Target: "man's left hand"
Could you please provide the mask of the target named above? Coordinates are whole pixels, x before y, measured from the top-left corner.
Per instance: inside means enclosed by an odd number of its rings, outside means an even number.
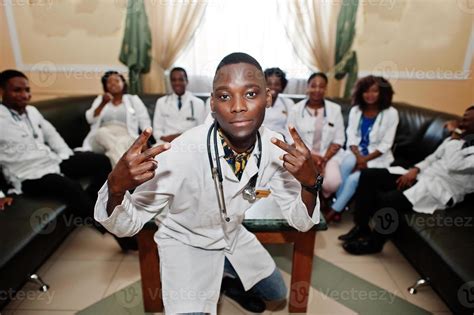
[[[418,168],[414,167],[409,170],[405,175],[399,177],[396,182],[398,190],[402,190],[407,187],[411,187],[415,182],[416,181],[419,170]]]
[[[282,157],[284,168],[290,172],[300,183],[306,186],[315,186],[317,174],[321,173],[321,170],[314,163],[310,151],[306,146],[297,132],[294,126],[289,127],[290,134],[294,141],[294,145],[290,145],[276,138],[271,138],[271,142],[286,152]]]
[[[0,210],[4,210],[6,206],[11,206],[12,202],[13,202],[13,198],[9,197],[2,197],[4,198],[0,198]]]

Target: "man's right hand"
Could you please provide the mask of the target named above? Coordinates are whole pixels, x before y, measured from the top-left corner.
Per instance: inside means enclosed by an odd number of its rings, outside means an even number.
[[[108,177],[108,182],[109,194],[118,195],[124,195],[126,191],[131,190],[154,177],[157,166],[157,162],[154,158],[159,154],[169,149],[171,144],[167,143],[147,149],[147,142],[152,133],[152,129],[147,127],[120,159]]]
[[[13,198],[9,197],[2,197],[4,198],[0,198],[0,210],[4,210],[5,208],[5,206],[10,206],[12,204],[13,200]]]
[[[104,94],[102,99],[102,103],[105,104],[111,101],[113,98],[112,94],[108,92],[107,92],[105,93]]]

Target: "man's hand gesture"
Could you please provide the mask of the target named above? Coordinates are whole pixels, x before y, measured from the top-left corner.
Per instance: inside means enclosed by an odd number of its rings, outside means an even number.
[[[306,186],[315,186],[317,174],[321,173],[321,169],[318,168],[313,161],[310,150],[306,146],[293,125],[289,127],[290,134],[294,141],[294,145],[290,145],[276,138],[272,138],[272,143],[279,147],[287,153],[282,156],[283,164],[284,168],[288,170],[300,183]]]
[[[119,195],[123,195],[127,190],[131,190],[154,177],[157,166],[156,156],[170,148],[170,144],[168,143],[156,146],[157,147],[147,148],[147,141],[152,133],[152,129],[147,127],[120,159],[108,177],[109,194]]]

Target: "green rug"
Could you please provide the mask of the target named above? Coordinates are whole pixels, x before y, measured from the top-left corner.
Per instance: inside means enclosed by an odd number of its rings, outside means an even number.
[[[312,276],[312,286],[321,293],[359,314],[401,314],[405,315],[414,314],[431,314],[431,313],[345,270],[340,268],[329,262],[321,258],[315,257]],[[144,314],[142,296],[141,285],[140,280],[123,289],[77,313],[83,315],[102,314],[121,315]],[[287,273],[291,273],[291,245],[285,246],[267,246],[279,268]]]

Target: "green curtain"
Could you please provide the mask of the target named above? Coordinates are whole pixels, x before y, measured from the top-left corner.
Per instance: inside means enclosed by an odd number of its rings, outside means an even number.
[[[129,93],[134,94],[142,93],[141,74],[149,72],[151,61],[150,51],[152,46],[151,34],[143,0],[128,0],[126,23],[119,60],[129,68]]]
[[[346,98],[350,97],[351,91],[357,79],[358,68],[357,55],[355,51],[351,50],[355,35],[355,29],[356,17],[358,6],[358,0],[343,0],[340,12],[339,12],[337,24],[335,60],[335,78],[338,80],[342,80],[347,74],[346,87],[345,85],[344,97]]]

